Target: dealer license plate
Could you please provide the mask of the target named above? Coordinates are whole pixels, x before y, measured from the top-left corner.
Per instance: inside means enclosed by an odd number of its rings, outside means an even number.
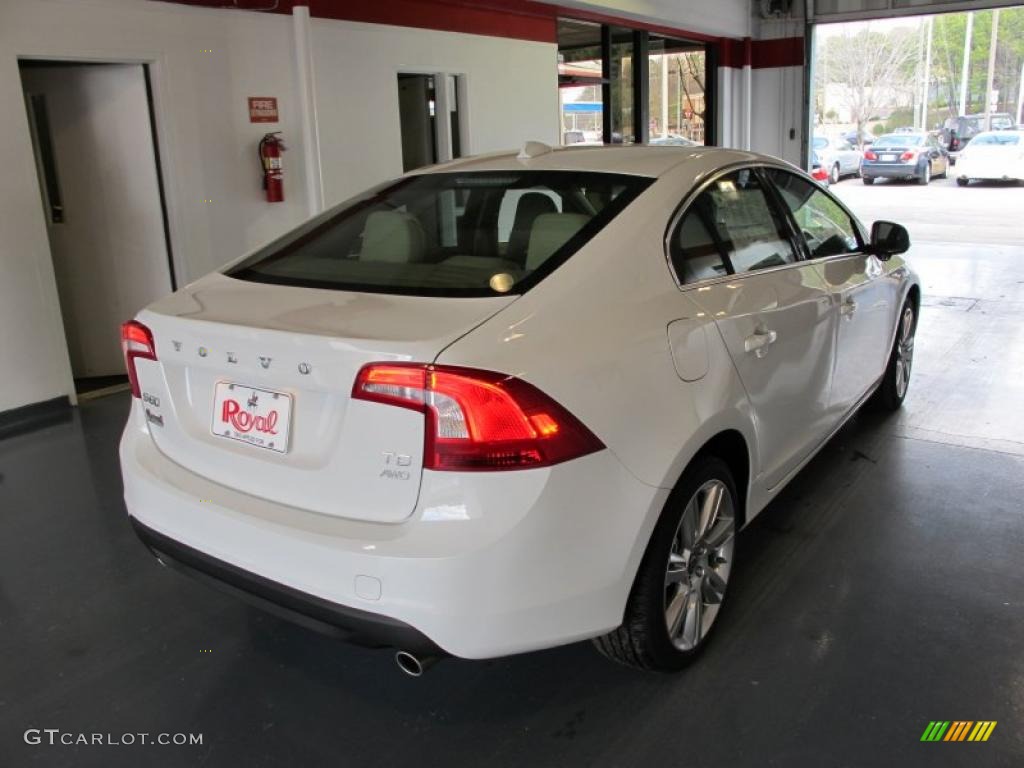
[[[253,446],[284,454],[288,449],[293,398],[290,394],[224,381],[216,383],[211,431],[214,436],[247,443]]]

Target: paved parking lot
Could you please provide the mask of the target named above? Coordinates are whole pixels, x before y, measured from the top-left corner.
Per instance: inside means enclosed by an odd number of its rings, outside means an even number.
[[[868,187],[858,178],[845,179],[830,188],[868,224],[875,219],[894,219],[907,226],[914,242],[941,242],[995,245],[1024,245],[1024,186],[1001,182],[975,182],[966,188],[958,187],[952,177],[935,179],[928,186],[919,186],[912,182],[880,180]]]

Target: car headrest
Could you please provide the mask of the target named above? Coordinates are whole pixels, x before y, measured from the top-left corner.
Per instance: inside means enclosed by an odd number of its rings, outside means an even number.
[[[558,209],[553,199],[546,194],[538,192],[529,192],[522,195],[517,202],[513,225],[510,235],[506,254],[508,258],[521,264],[525,262],[529,239],[533,224],[538,216],[549,213],[556,213]]]
[[[587,215],[574,213],[548,213],[537,216],[531,229],[525,267],[530,270],[535,269],[551,256],[591,220]]]
[[[368,215],[364,228],[359,260],[392,263],[412,263],[423,262],[425,255],[425,237],[422,227],[416,217],[410,214],[397,211],[374,211]]]

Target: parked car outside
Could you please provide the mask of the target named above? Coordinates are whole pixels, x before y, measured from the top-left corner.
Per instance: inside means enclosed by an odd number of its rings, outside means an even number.
[[[822,164],[817,152],[811,151],[811,167],[810,174],[813,179],[827,188],[829,185],[829,172]]]
[[[835,137],[815,136],[812,141],[812,149],[817,152],[824,168],[828,171],[831,183],[838,183],[843,176],[854,176],[859,173],[862,156],[861,152],[844,139]]]
[[[960,152],[977,135],[985,130],[985,113],[979,113],[945,119],[941,130],[941,141],[949,153],[954,164]],[[1012,130],[1015,126],[1013,118],[1007,113],[991,113],[991,130]]]
[[[798,169],[767,156],[716,148],[626,147],[554,149],[531,141],[519,151],[420,169],[330,209],[267,245],[142,310],[121,332],[133,401],[120,448],[126,506],[135,530],[162,563],[198,573],[279,612],[368,645],[400,647],[399,665],[417,675],[436,654],[480,660],[595,638],[599,650],[616,661],[644,669],[679,670],[703,649],[723,606],[736,555],[736,536],[867,400],[895,410],[907,394],[920,298],[919,281],[903,257],[910,239],[898,223],[876,222],[869,233],[841,202]]]
[[[862,130],[859,135],[855,129],[842,134],[842,138],[851,145],[858,148],[869,145],[874,142],[875,136],[868,131]]]
[[[973,180],[1007,180],[1024,181],[1024,131],[1014,130],[1002,130],[981,133],[974,137],[968,146],[962,150],[955,173],[958,186],[966,186]]]
[[[920,184],[927,185],[933,177],[946,176],[949,166],[948,155],[931,133],[901,133],[883,135],[874,142],[871,148],[864,152],[861,173],[864,184],[872,185],[877,178],[914,179]]]

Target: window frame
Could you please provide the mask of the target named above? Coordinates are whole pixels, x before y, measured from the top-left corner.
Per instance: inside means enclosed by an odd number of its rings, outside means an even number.
[[[677,287],[681,291],[768,274],[786,269],[797,268],[808,263],[818,264],[865,254],[868,238],[864,226],[849,208],[800,169],[783,162],[761,162],[741,161],[723,166],[708,176],[686,194],[670,216],[663,240],[663,255],[668,269]],[[765,187],[768,203],[783,220],[788,238],[797,254],[795,262],[752,271],[733,273],[691,282],[683,282],[675,267],[672,257],[672,242],[684,218],[690,210],[694,201],[715,182],[730,174],[745,169],[753,169]],[[861,250],[855,252],[812,258],[805,239],[795,224],[791,213],[774,184],[764,171],[769,168],[792,173],[805,179],[831,198],[848,215],[854,225],[861,243]],[[723,254],[723,264],[730,264],[727,254]]]

